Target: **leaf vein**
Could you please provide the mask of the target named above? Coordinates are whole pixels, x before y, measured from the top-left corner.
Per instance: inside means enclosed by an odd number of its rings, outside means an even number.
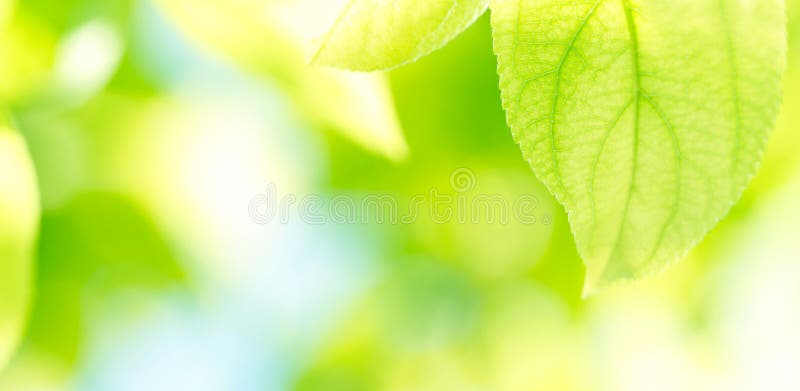
[[[574,50],[578,39],[593,16],[600,5],[602,4],[603,0],[597,0],[589,11],[582,20],[578,28],[569,42],[566,49],[559,62],[556,69],[556,77],[551,115],[550,130],[550,135],[553,165],[553,172],[563,193],[565,198],[569,198],[567,191],[560,174],[560,170],[558,164],[558,157],[556,145],[556,127],[557,123],[556,118],[561,93],[560,93],[563,69],[570,54]]]
[[[631,5],[629,0],[621,0],[622,8],[625,16],[631,47],[634,77],[635,103],[632,151],[631,173],[629,185],[623,211],[614,245],[609,255],[609,262],[615,255],[620,247],[621,239],[630,208],[633,192],[635,188],[635,180],[638,162],[638,155],[639,131],[641,111],[641,99],[642,95],[641,90],[640,66],[638,33],[633,14]]]

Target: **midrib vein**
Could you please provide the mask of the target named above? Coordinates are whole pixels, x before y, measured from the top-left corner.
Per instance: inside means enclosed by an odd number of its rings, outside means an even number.
[[[633,194],[638,160],[639,129],[640,125],[642,92],[641,87],[639,44],[638,31],[635,22],[632,8],[629,0],[622,0],[621,3],[625,16],[628,33],[631,41],[631,47],[634,82],[634,119],[632,151],[633,155],[632,157],[630,181],[622,217],[613,249],[609,255],[609,262],[615,255],[620,247],[620,241],[628,215]]]

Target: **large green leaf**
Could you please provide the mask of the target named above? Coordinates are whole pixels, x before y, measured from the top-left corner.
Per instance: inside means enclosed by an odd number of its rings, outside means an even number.
[[[587,266],[586,293],[612,282],[657,272],[683,256],[722,218],[739,198],[755,173],[779,107],[781,78],[785,61],[785,20],[783,0],[492,0],[492,19],[504,106],[515,137],[537,175],[566,207],[579,250]]]
[[[489,0],[399,0],[395,1],[375,0],[350,0],[330,30],[321,40],[313,61],[319,64],[358,71],[369,71],[393,68],[416,60],[442,47],[474,22],[487,8]]]
[[[2,117],[0,117],[0,370],[4,366],[16,347],[26,320],[31,292],[31,277],[33,250],[39,218],[38,194],[33,166],[22,138],[16,133],[11,131]]]

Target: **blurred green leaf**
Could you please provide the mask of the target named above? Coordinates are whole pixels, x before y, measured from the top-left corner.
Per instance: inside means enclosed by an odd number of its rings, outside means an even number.
[[[782,0],[732,2],[703,0],[616,2],[598,0],[529,2],[495,0],[491,6],[503,98],[512,130],[532,168],[569,212],[578,247],[587,267],[586,294],[612,282],[658,272],[681,257],[712,229],[738,199],[756,171],[780,104],[780,82],[785,64],[785,14]]]
[[[0,371],[4,367],[8,359],[15,349],[27,318],[29,302],[32,293],[31,284],[33,250],[39,218],[38,195],[33,165],[29,157],[25,144],[20,135],[12,131],[4,117],[0,116]]]
[[[128,198],[111,193],[83,193],[61,208],[45,213],[42,222],[38,251],[38,292],[30,325],[26,338],[26,346],[44,352],[68,365],[74,364],[79,356],[82,343],[84,304],[91,299],[109,299],[116,293],[129,291],[142,293],[147,291],[169,288],[185,281],[185,276],[172,251],[153,222],[144,211]]]
[[[403,0],[390,2],[373,0],[351,0],[346,5],[330,30],[321,40],[313,61],[317,64],[358,71],[386,70],[412,62],[442,47],[473,23],[488,7],[489,0],[470,0],[462,1],[440,0]]]

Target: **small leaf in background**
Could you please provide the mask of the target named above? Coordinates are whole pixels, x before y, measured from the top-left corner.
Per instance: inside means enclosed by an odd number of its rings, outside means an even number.
[[[396,1],[366,0],[351,0],[346,5],[326,35],[320,39],[318,48],[312,59],[314,63],[340,68],[359,71],[385,70],[412,62],[442,47],[468,27],[481,15],[486,11],[489,0],[469,0],[463,1],[441,0],[404,0]]]
[[[211,0],[200,2],[188,0],[157,0],[158,8],[191,39],[215,52],[220,53],[249,71],[264,77],[271,83],[275,83],[286,92],[299,113],[316,127],[336,131],[370,151],[396,161],[404,159],[409,152],[396,114],[388,83],[384,75],[362,75],[307,65],[306,46],[319,23],[287,24],[287,21],[307,20],[310,14],[326,14],[331,5],[329,0],[312,0],[292,2],[249,0],[233,2],[225,0]]]
[[[26,321],[31,293],[31,279],[33,251],[39,219],[38,195],[33,165],[30,159],[24,142],[18,134],[10,130],[4,119],[0,116],[0,371],[15,350],[21,333]]]
[[[676,261],[705,236],[739,199],[760,161],[780,103],[780,85],[785,63],[786,40],[784,8],[782,0],[728,1],[714,0],[530,1],[495,0],[491,3],[494,34],[504,104],[514,136],[535,172],[567,209],[578,247],[587,267],[585,294],[614,282],[655,273]]]

